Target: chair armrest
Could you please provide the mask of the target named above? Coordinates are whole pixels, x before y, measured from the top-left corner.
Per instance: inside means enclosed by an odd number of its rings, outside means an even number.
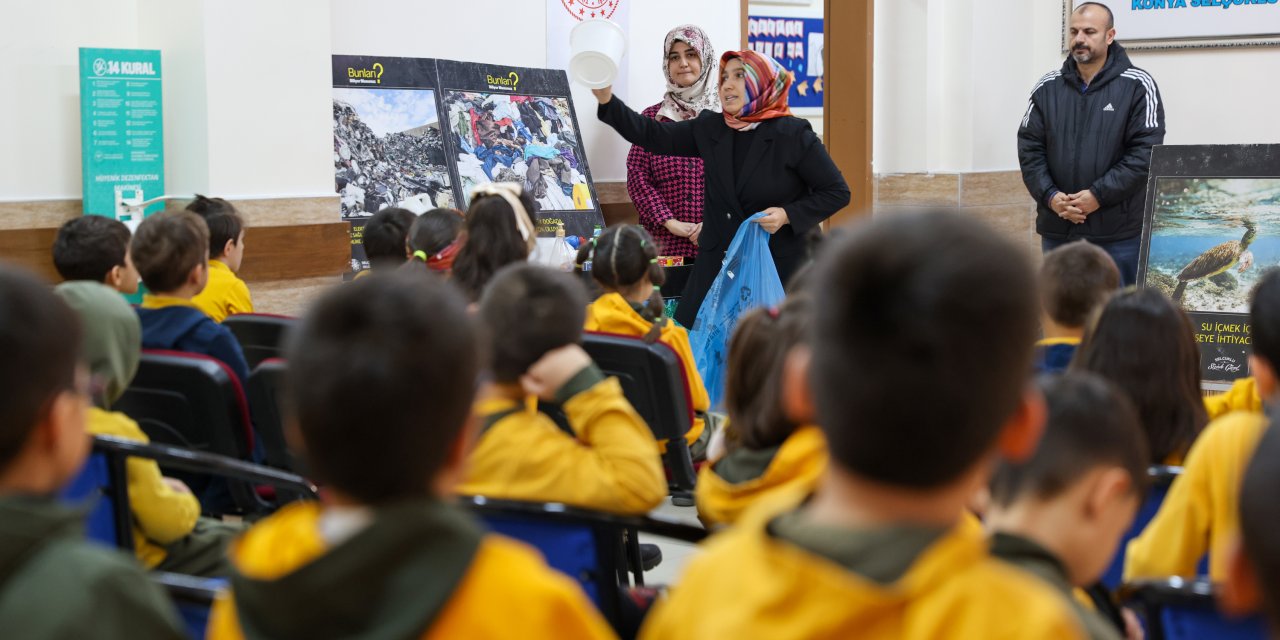
[[[307,498],[318,499],[318,488],[307,479],[299,475],[215,454],[152,443],[146,443],[107,436],[93,436],[93,448],[111,457],[135,457],[151,459],[164,465],[186,471],[213,475],[245,481],[255,484],[264,484],[296,492]]]
[[[1118,590],[1119,599],[1125,603],[1136,603],[1147,606],[1163,607],[1172,606],[1213,609],[1215,605],[1215,586],[1206,578],[1189,579],[1178,577],[1138,580],[1123,584]]]
[[[704,527],[692,525],[662,515],[624,516],[574,507],[559,503],[542,503],[492,499],[482,496],[458,496],[458,504],[464,508],[481,513],[497,515],[508,514],[514,516],[577,524],[601,525],[622,529],[632,529],[661,537],[692,543],[699,543],[710,534]]]

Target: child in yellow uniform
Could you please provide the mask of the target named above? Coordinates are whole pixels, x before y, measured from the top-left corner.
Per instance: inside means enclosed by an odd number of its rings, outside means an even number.
[[[1034,273],[1022,252],[972,217],[943,211],[879,217],[848,232],[820,255],[812,291],[818,292],[811,346],[793,349],[787,360],[782,402],[797,425],[816,417],[827,438],[831,463],[815,494],[751,510],[736,526],[713,539],[689,564],[669,596],[649,617],[641,637],[654,639],[753,638],[1081,638],[1081,627],[1060,595],[1034,578],[990,557],[981,532],[963,522],[970,497],[987,482],[991,465],[1000,454],[1024,460],[1034,449],[1044,417],[1044,398],[1026,381],[1038,328]]]
[[[268,637],[281,639],[335,637],[437,638],[611,638],[613,633],[574,582],[548,568],[532,549],[488,533],[467,514],[450,505],[446,498],[464,463],[471,432],[470,406],[478,373],[478,338],[461,296],[445,283],[408,274],[388,274],[361,280],[327,293],[304,320],[291,353],[286,401],[295,419],[309,468],[327,490],[324,504],[297,503],[258,523],[234,546],[233,557],[238,572],[212,608],[208,638]],[[360,389],[362,403],[350,402],[350,390]]]
[[[225,550],[231,539],[244,529],[241,525],[200,517],[201,505],[186,485],[176,479],[163,477],[156,461],[131,457],[126,464],[129,501],[134,518],[134,541],[138,558],[146,568],[189,575],[220,577],[229,575],[230,567],[225,558]],[[141,328],[136,314],[122,298],[107,286],[82,281],[60,284],[55,290],[79,316],[84,330],[84,354],[91,372],[103,386],[96,400],[100,406],[89,407],[88,433],[144,442],[150,441],[137,423],[126,415],[108,410],[123,394],[138,369],[141,345]]]
[[[706,413],[710,407],[709,397],[692,354],[687,331],[663,315],[664,307],[658,288],[665,280],[665,275],[657,260],[657,246],[644,228],[634,225],[616,225],[608,228],[590,243],[580,248],[577,259],[579,266],[591,261],[591,275],[605,293],[587,308],[585,330],[640,337],[665,344],[675,351],[683,365],[695,417],[685,437],[694,461],[704,460],[709,433],[705,429]],[[660,449],[665,452],[666,441],[659,441]]]
[[[254,309],[248,286],[238,276],[245,250],[243,220],[232,204],[221,198],[213,198],[197,195],[195,200],[188,205],[186,210],[195,213],[204,219],[209,230],[210,251],[208,281],[204,289],[191,300],[194,304],[216,322],[222,322],[227,316],[240,313],[252,313]]]
[[[1174,480],[1157,514],[1139,537],[1131,541],[1127,550],[1124,575],[1126,580],[1149,577],[1194,576],[1201,558],[1208,552],[1210,577],[1217,583],[1226,578],[1229,552],[1239,528],[1238,498],[1241,479],[1259,439],[1269,423],[1268,417],[1262,413],[1232,412],[1208,425],[1195,441],[1186,457],[1183,474]],[[1280,363],[1280,273],[1268,272],[1255,287],[1250,311],[1253,345],[1250,366],[1259,393],[1267,403],[1273,402],[1277,392],[1277,368]]]
[[[827,467],[827,450],[821,430],[812,425],[797,425],[786,414],[781,395],[783,370],[787,354],[806,339],[812,316],[809,293],[792,293],[777,310],[757,309],[746,314],[739,320],[729,344],[725,401],[730,419],[725,431],[726,454],[700,470],[695,494],[700,520],[709,525],[732,525],[746,509],[771,495],[783,492],[811,492],[817,485]]]
[[[1043,382],[1049,411],[1045,433],[1034,456],[1024,463],[1001,463],[991,481],[991,504],[986,513],[986,523],[992,532],[992,554],[1034,575],[1057,590],[1065,602],[1070,603],[1093,640],[1121,640],[1120,629],[1093,610],[1078,603],[1073,589],[1090,587],[1100,579],[1134,517],[1146,487],[1147,467],[1146,445],[1134,407],[1124,395],[1095,374],[1071,373]]]
[[[571,275],[525,263],[507,267],[497,273],[480,300],[479,319],[489,332],[492,382],[483,390],[475,411],[483,422],[459,493],[497,498],[564,503],[591,509],[628,514],[648,513],[666,497],[667,487],[656,442],[648,426],[627,401],[617,378],[606,378],[579,345],[586,302],[582,284]],[[574,434],[566,433],[533,406],[533,397],[560,403]]]
[[[1113,260],[1104,250],[1088,242],[1073,242],[1057,248],[1044,255],[1039,274],[1042,308],[1041,318],[1043,337],[1036,345],[1036,370],[1041,373],[1060,373],[1066,369],[1081,341],[1085,326],[1096,312],[1117,289],[1120,282],[1120,273]]]

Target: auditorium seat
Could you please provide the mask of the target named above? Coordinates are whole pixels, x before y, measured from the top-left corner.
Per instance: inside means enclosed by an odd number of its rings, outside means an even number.
[[[1145,580],[1123,585],[1120,590],[1121,600],[1137,612],[1144,623],[1147,640],[1197,640],[1211,638],[1215,640],[1263,640],[1268,637],[1265,620],[1258,615],[1241,618],[1230,618],[1218,612],[1216,605],[1215,588],[1207,579],[1187,580],[1175,577],[1161,580]]]
[[[297,318],[271,314],[250,313],[230,315],[221,323],[233,333],[241,347],[248,365],[251,370],[267,359],[282,357],[285,341],[289,332],[297,323]]]

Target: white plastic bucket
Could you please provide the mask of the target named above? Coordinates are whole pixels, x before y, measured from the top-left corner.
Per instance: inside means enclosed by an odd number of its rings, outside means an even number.
[[[571,47],[571,57],[569,65],[570,76],[579,83],[592,89],[601,89],[612,85],[615,80],[626,49],[626,34],[620,26],[606,19],[589,19],[581,22],[573,28],[570,35]]]

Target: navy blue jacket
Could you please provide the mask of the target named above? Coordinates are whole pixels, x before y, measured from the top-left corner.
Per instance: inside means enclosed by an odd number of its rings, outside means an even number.
[[[142,327],[142,346],[146,349],[159,349],[181,351],[207,355],[224,362],[239,379],[242,384],[248,379],[249,369],[240,345],[229,329],[215,322],[203,312],[196,308],[181,306],[171,306],[157,309],[136,308]]]

